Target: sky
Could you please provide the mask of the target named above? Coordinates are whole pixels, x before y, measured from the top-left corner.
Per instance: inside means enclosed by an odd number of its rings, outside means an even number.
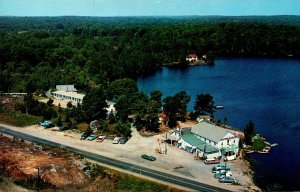
[[[194,15],[198,15],[202,16],[207,15],[222,15],[229,16],[252,15],[300,15],[300,0],[0,0],[0,16],[173,16]]]

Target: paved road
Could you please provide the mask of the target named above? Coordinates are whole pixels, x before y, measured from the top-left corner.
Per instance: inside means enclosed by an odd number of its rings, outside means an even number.
[[[226,191],[226,190],[195,181],[180,177],[147,168],[139,166],[118,160],[107,157],[86,151],[85,151],[58,143],[50,141],[36,137],[23,133],[11,130],[0,125],[0,132],[9,135],[24,139],[31,142],[36,143],[53,146],[62,148],[67,149],[78,154],[84,155],[86,158],[105,164],[122,169],[127,171],[136,173],[153,178],[159,180],[172,184],[188,188],[194,191],[202,191],[213,192]]]

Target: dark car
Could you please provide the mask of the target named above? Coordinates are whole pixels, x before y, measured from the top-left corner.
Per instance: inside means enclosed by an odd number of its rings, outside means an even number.
[[[141,157],[141,158],[151,161],[155,161],[156,159],[156,158],[150,155],[143,154]]]
[[[92,130],[89,130],[85,131],[82,135],[80,139],[83,140],[90,136],[93,132]]]
[[[45,125],[44,124],[44,128],[51,128],[55,126],[54,124],[50,123]]]
[[[128,138],[124,137],[123,137],[119,140],[119,144],[125,144],[128,140]]]

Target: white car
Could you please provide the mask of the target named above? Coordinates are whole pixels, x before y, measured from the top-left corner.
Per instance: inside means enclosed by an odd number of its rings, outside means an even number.
[[[115,137],[113,140],[113,144],[118,144],[120,140],[120,137]]]

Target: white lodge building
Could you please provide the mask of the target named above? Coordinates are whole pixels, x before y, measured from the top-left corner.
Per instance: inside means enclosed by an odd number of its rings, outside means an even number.
[[[197,157],[210,158],[217,158],[223,155],[229,160],[236,158],[239,148],[239,137],[234,133],[229,130],[219,127],[209,122],[205,121],[201,121],[200,123],[193,126],[191,128],[184,131],[182,131],[182,136],[178,143],[179,143],[179,147],[184,149],[192,153],[195,153]],[[185,131],[189,130],[191,131]]]
[[[82,103],[83,97],[85,96],[84,94],[80,94],[75,91],[77,91],[74,86],[75,85],[56,85],[56,87],[57,91],[52,92],[52,96],[57,99],[59,99],[69,101],[76,103]]]

